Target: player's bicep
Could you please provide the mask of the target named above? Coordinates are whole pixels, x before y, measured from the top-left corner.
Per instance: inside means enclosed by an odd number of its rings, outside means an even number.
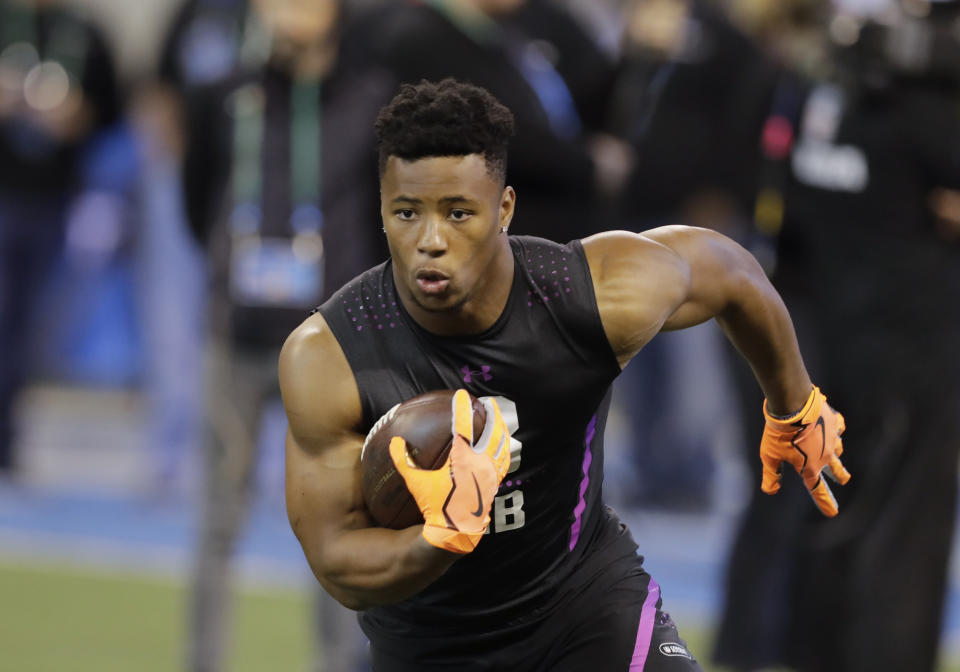
[[[321,560],[321,554],[338,535],[346,531],[371,526],[364,506],[360,485],[360,437],[328,442],[321,447],[297,439],[293,431],[289,431],[286,440],[286,494],[288,515],[292,529],[312,560]]]
[[[362,420],[362,410],[357,387],[353,374],[339,345],[320,315],[314,315],[296,330],[285,343],[279,362],[280,385],[289,426],[286,447],[286,496],[290,523],[314,569],[335,562],[336,545],[333,541],[345,531],[369,526],[360,489],[360,456],[363,440],[358,428]]]
[[[596,235],[584,240],[583,244],[592,278],[601,321],[608,339],[621,364],[625,365],[663,326],[682,304],[688,293],[689,278],[686,263],[669,248],[645,236],[623,231],[615,231]]]
[[[751,255],[734,241],[718,233],[706,229],[678,226],[670,226],[651,230],[643,235],[666,246],[678,256],[687,271],[689,280],[682,298],[662,326],[662,330],[675,330],[693,326],[722,315],[741,286],[753,276],[763,276],[762,270]]]

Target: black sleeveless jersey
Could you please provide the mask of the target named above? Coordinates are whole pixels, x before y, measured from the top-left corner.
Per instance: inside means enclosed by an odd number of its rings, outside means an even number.
[[[603,330],[583,249],[579,241],[563,245],[532,237],[510,236],[515,265],[512,290],[502,315],[489,329],[477,335],[446,337],[430,334],[408,315],[397,296],[390,261],[359,276],[327,301],[319,310],[341,345],[358,383],[366,429],[397,403],[429,390],[464,387],[477,397],[496,396],[506,419],[516,413],[511,431],[515,441],[510,467],[492,507],[490,528],[475,550],[457,561],[441,578],[417,595],[399,603],[371,609],[360,617],[366,631],[373,637],[409,630],[412,624],[436,629],[456,628],[458,623],[506,622],[548,609],[561,589],[603,572],[603,563],[589,561],[601,550],[615,548],[614,555],[635,554],[636,546],[615,517],[601,505],[602,441],[609,401],[609,386],[621,369]]]

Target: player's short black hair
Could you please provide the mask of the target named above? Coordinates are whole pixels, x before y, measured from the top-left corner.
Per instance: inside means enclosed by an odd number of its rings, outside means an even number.
[[[392,155],[407,160],[415,160],[419,158],[483,154],[490,174],[505,181],[508,143],[514,132],[514,119],[511,111],[485,89],[447,77],[439,82],[422,81],[418,84],[404,84],[390,103],[381,110],[375,124],[378,142],[380,176],[384,174],[388,158]]]

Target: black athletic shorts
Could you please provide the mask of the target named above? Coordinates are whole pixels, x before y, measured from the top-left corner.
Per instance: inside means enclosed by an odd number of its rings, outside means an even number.
[[[687,648],[670,616],[662,611],[659,585],[636,563],[630,567],[610,567],[610,572],[563,601],[560,607],[529,621],[507,624],[501,629],[486,629],[460,635],[448,634],[432,639],[429,654],[417,652],[419,648],[413,638],[404,647],[402,639],[393,639],[388,648],[371,641],[372,672],[436,672],[442,670],[471,672],[703,672]]]

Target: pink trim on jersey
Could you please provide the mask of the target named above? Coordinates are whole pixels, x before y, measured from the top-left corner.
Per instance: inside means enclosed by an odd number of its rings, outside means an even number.
[[[587,427],[585,441],[585,449],[582,467],[583,476],[581,482],[579,490],[579,500],[574,510],[574,521],[571,527],[571,532],[569,546],[570,552],[575,548],[579,538],[582,521],[582,516],[586,507],[585,497],[589,484],[589,469],[592,462],[592,455],[591,444],[594,438],[596,431],[596,424],[597,418],[594,414]]]
[[[660,588],[656,581],[651,577],[648,586],[648,593],[642,606],[634,652],[629,668],[629,672],[643,672],[651,643],[656,612],[656,605],[660,597]]]

